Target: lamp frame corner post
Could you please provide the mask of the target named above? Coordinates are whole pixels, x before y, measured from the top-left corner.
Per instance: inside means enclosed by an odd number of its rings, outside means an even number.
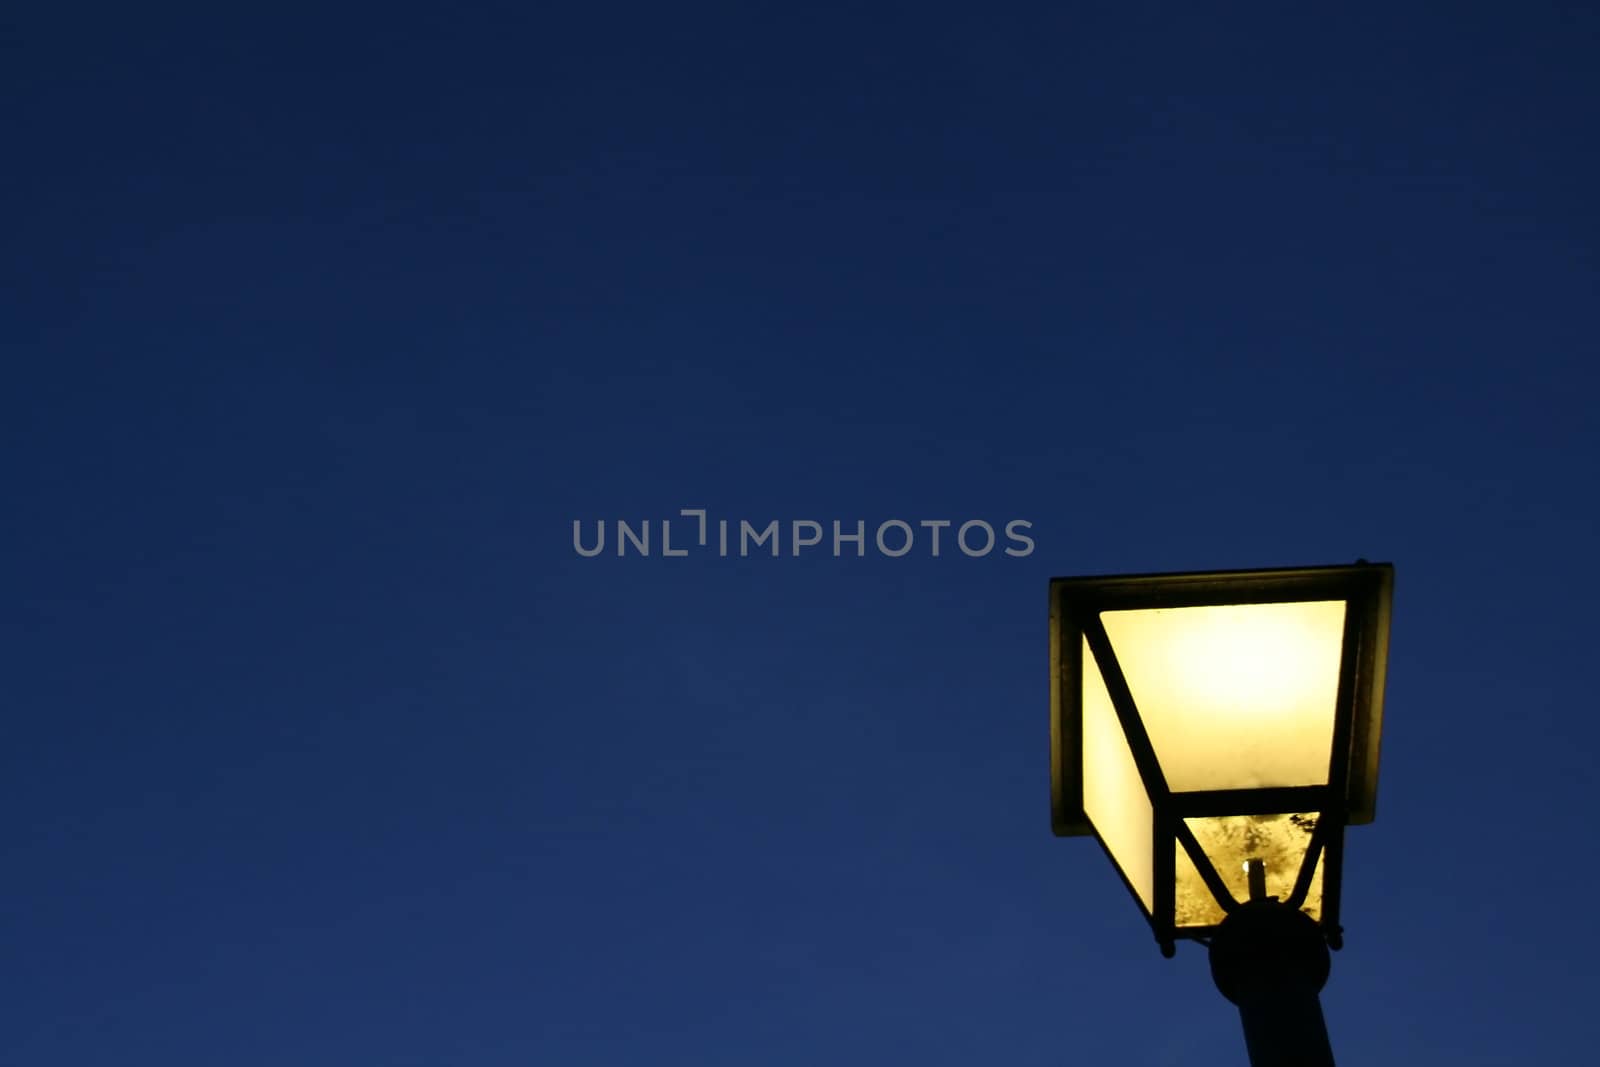
[[[1052,826],[1058,836],[1095,836],[1141,908],[1164,957],[1172,957],[1181,938],[1207,945],[1213,979],[1221,994],[1238,1007],[1252,1067],[1330,1067],[1334,1062],[1318,996],[1331,971],[1329,950],[1341,948],[1340,891],[1346,825],[1373,821],[1393,579],[1393,565],[1360,561],[1354,565],[1270,570],[1059,578],[1050,584],[1052,789]],[[1343,602],[1326,775],[1307,783],[1172,789],[1102,614],[1110,612],[1162,612],[1188,608],[1319,607]],[[1085,805],[1086,758],[1085,690],[1094,676],[1114,716],[1094,743],[1096,758],[1105,758],[1103,735],[1119,732],[1149,813],[1150,852],[1137,854],[1096,822]],[[1245,858],[1242,878],[1219,871],[1217,839],[1209,853],[1191,823],[1252,840],[1269,823],[1304,850],[1290,881],[1286,870],[1273,870],[1278,894],[1269,894],[1265,861]],[[1180,923],[1178,863],[1192,864]],[[1196,902],[1196,877],[1207,899]]]

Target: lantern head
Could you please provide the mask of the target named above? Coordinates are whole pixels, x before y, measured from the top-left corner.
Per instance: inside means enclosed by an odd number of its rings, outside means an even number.
[[[1364,562],[1339,567],[1053,579],[1050,585],[1052,820],[1057,835],[1093,835],[1100,841],[1169,955],[1177,937],[1206,939],[1235,908],[1252,899],[1278,898],[1311,916],[1336,948],[1344,826],[1373,819],[1394,568]]]

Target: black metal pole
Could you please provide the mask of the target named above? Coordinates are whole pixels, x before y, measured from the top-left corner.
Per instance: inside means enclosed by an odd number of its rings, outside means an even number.
[[[1329,950],[1323,932],[1314,920],[1286,903],[1258,897],[1238,907],[1228,915],[1213,938],[1210,949],[1211,970],[1218,989],[1239,1008],[1251,1067],[1333,1067],[1334,1060],[1318,996],[1330,972]]]

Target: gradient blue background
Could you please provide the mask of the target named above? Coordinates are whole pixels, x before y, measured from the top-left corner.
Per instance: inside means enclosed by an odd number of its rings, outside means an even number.
[[[12,11],[5,42],[6,220],[0,286],[4,738],[0,748],[0,1061],[20,1067],[457,1065],[1242,1064],[1239,1025],[1193,946],[1166,962],[1095,845],[1049,834],[1045,589],[1050,575],[1394,560],[1398,577],[1378,822],[1351,832],[1345,893],[1348,941],[1323,1000],[1341,1063],[1495,1065],[1579,1060],[1593,1050],[1596,512],[1597,11],[1586,4],[1187,5],[1120,2],[1023,5],[55,5]],[[571,521],[664,519],[686,506],[735,520],[1029,519],[1038,548],[1030,558],[579,558]]]

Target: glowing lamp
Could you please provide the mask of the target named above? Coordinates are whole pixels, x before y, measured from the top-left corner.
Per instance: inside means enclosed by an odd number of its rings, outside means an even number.
[[[1349,567],[1052,579],[1050,586],[1052,821],[1056,835],[1093,835],[1099,840],[1149,922],[1166,956],[1180,937],[1209,942],[1228,916],[1251,902],[1275,900],[1314,921],[1329,946],[1340,947],[1339,890],[1345,825],[1370,822],[1374,816],[1393,568],[1364,562]]]

